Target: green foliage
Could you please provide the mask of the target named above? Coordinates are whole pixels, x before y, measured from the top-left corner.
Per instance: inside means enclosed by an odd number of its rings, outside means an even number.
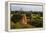
[[[31,16],[32,16],[31,21],[32,19],[32,25],[38,27],[42,27],[43,25],[43,16],[42,18],[41,14],[38,13],[36,14],[33,13]]]
[[[27,11],[29,12],[23,11],[11,11],[11,15],[13,15],[11,18],[11,29],[20,28],[22,27],[19,23],[20,17],[23,15],[21,14],[26,14],[27,18],[27,20],[28,24],[30,24],[30,26],[38,27],[43,27],[43,13],[41,12],[37,12]],[[24,27],[22,28],[26,28],[26,26]],[[26,25],[28,26],[29,26],[29,25]],[[29,22],[29,20],[30,20],[30,21]]]

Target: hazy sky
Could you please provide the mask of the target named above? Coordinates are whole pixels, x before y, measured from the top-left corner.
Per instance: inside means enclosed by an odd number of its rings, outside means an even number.
[[[20,10],[22,7],[22,10],[27,11],[31,11],[29,10],[36,11],[42,11],[42,6],[30,5],[11,5],[11,9],[12,11],[16,10]]]

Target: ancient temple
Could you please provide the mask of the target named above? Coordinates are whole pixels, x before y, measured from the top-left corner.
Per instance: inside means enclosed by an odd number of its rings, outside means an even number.
[[[27,21],[26,14],[22,14],[21,16],[20,23],[23,24],[27,24]]]

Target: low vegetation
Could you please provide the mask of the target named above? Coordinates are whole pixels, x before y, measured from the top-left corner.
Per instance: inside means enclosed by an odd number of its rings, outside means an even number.
[[[43,27],[43,12],[38,12],[26,11],[11,11],[11,29],[21,28],[22,26],[19,25],[20,17],[21,19],[22,14],[26,14],[27,21],[28,25],[27,23],[28,27],[30,26],[30,28],[33,26],[35,28]],[[27,28],[26,25],[25,28]],[[23,26],[23,28],[24,28],[24,27]]]

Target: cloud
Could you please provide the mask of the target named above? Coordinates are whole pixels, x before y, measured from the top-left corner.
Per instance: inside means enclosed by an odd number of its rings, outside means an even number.
[[[22,8],[23,11],[32,11],[30,10],[35,11],[42,11],[42,6],[30,5],[11,5],[11,11],[20,10]]]

